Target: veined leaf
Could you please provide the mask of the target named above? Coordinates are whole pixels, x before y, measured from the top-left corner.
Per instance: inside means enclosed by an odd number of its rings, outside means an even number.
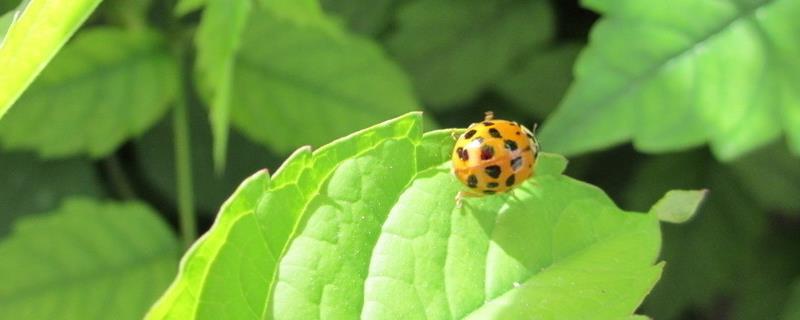
[[[359,128],[418,108],[409,84],[403,73],[387,58],[373,42],[347,34],[330,33],[328,29],[311,26],[302,26],[279,18],[266,11],[254,11],[244,34],[233,71],[231,121],[248,136],[280,152],[287,152],[305,144],[318,145]]]
[[[0,242],[0,282],[0,317],[8,319],[139,319],[174,274],[179,250],[177,241],[163,222],[146,206],[135,203],[99,203],[88,199],[74,198],[67,201],[58,209],[43,216],[37,216],[19,220],[12,234]]]
[[[554,28],[554,15],[547,1],[491,1],[424,0],[412,2],[401,8],[398,19],[398,30],[389,41],[390,50],[412,75],[415,87],[422,100],[429,106],[435,108],[446,108],[473,98],[483,89],[495,81],[524,50],[542,44],[551,39]]]
[[[795,154],[800,154],[800,92],[795,88],[800,79],[800,65],[796,63],[800,50],[797,32],[800,28],[800,1],[792,0],[719,1],[665,0],[650,1],[622,0],[608,1],[587,0],[583,3],[604,15],[593,28],[590,43],[579,59],[575,69],[576,80],[558,109],[543,127],[541,138],[556,152],[575,154],[608,147],[632,139],[637,149],[648,152],[662,152],[685,149],[708,142],[718,159],[731,160],[786,133]]]
[[[124,140],[140,134],[152,125],[163,115],[174,96],[177,84],[176,70],[174,61],[165,49],[162,39],[155,33],[131,33],[109,28],[98,28],[84,31],[59,54],[21,99],[17,103],[18,107],[14,108],[0,124],[0,142],[5,148],[34,150],[44,157],[59,157],[78,154],[87,154],[93,157],[101,157],[115,150]]]
[[[3,66],[3,72],[0,72],[0,120],[8,110],[75,31],[98,5],[101,0],[77,0],[71,1],[49,0],[30,0],[19,17],[9,28],[4,38],[0,43],[0,62]]]
[[[544,319],[561,318],[619,319],[630,316],[660,276],[661,265],[654,265],[660,246],[659,224],[656,215],[621,211],[601,190],[561,175],[567,161],[554,154],[542,154],[537,163],[537,176],[510,194],[468,199],[462,208],[456,208],[454,197],[462,185],[448,172],[453,143],[449,129],[422,134],[420,113],[413,113],[344,137],[313,152],[304,147],[295,152],[271,178],[263,171],[246,180],[223,207],[214,226],[183,258],[179,275],[162,299],[149,311],[148,319],[177,318],[407,318],[513,318],[534,313]]]

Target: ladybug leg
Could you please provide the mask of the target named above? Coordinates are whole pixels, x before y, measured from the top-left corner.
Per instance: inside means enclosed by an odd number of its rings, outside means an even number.
[[[456,208],[461,208],[463,203],[463,199],[469,197],[479,197],[482,195],[477,193],[462,190],[457,193],[455,197],[456,204]]]

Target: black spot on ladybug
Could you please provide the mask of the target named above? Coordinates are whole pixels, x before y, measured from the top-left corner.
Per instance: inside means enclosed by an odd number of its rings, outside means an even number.
[[[492,126],[495,124],[492,122],[490,122],[486,121],[488,122],[483,122],[483,125],[486,126]]]
[[[516,135],[519,135],[522,134],[518,131],[515,132]]]
[[[512,168],[515,172],[521,167],[522,163],[522,159],[521,157],[517,157],[517,158],[512,159],[510,163]]]
[[[458,147],[456,151],[456,153],[458,156],[462,161],[466,161],[469,160],[469,155],[467,150],[462,148],[463,147]]]
[[[490,128],[488,131],[491,136],[495,138],[502,138],[501,134],[500,133],[497,129],[494,128]]]
[[[490,182],[486,184],[487,188],[496,188],[500,185],[496,182]]]
[[[496,191],[492,190],[484,190],[483,193],[488,195],[492,195],[496,193]]]
[[[490,165],[492,166],[488,166],[484,169],[486,173],[486,174],[495,179],[499,178],[500,174],[501,174],[502,170],[499,165]]]
[[[509,187],[514,185],[515,181],[515,176],[516,175],[512,174],[506,179],[505,185]]]
[[[488,160],[494,157],[495,152],[493,147],[489,145],[483,145],[481,148],[481,154],[480,156],[481,160]]]
[[[458,156],[462,161],[464,160],[462,154],[464,150],[462,147],[458,147],[455,151],[456,156]]]
[[[465,133],[464,137],[465,139],[469,139],[473,137],[476,133],[478,131],[474,130],[471,130],[466,133]]]
[[[476,188],[478,183],[478,181],[477,177],[473,174],[474,175],[469,175],[467,179],[467,185],[471,188]]]
[[[517,150],[518,146],[516,142],[512,140],[505,140],[504,143],[505,144],[505,148],[509,150],[509,151],[513,151]]]

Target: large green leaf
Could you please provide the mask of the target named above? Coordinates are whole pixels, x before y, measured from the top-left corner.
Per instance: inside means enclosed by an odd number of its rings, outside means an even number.
[[[54,209],[65,197],[78,195],[87,196],[99,196],[103,194],[101,182],[90,162],[84,159],[74,159],[51,161],[44,161],[31,154],[24,153],[0,153],[0,218],[0,237],[4,236],[10,229],[12,221],[18,217],[25,214],[44,212]]]
[[[49,0],[30,0],[19,17],[9,28],[4,38],[0,43],[0,62],[3,66],[3,72],[0,72],[0,120],[8,110],[75,31],[98,5],[101,0],[77,0],[71,1]]]
[[[512,60],[531,47],[542,44],[551,38],[554,29],[553,14],[548,2],[539,0],[529,1],[497,1],[422,0],[411,2],[400,10],[398,21],[398,29],[388,43],[391,51],[413,76],[416,90],[426,104],[432,107],[444,108],[468,101],[493,82],[506,70]]]
[[[567,161],[553,154],[542,154],[536,166],[537,176],[510,194],[466,200],[463,207],[457,209],[454,197],[462,186],[449,172],[449,160],[453,142],[449,130],[422,134],[421,117],[417,112],[358,132],[313,151],[304,147],[295,152],[271,178],[263,170],[245,181],[223,207],[213,228],[184,256],[178,277],[147,318],[382,318],[514,318],[535,313],[544,319],[565,318],[617,319],[630,316],[659,277],[662,265],[653,265],[660,246],[660,232],[656,215],[621,211],[600,189],[561,175]]]
[[[254,11],[244,34],[233,71],[233,80],[231,120],[248,136],[280,152],[288,152],[299,146],[307,144],[317,146],[334,138],[368,125],[418,108],[406,77],[380,50],[376,44],[365,39],[315,26],[302,26],[277,17],[269,11]]]
[[[556,152],[575,154],[608,147],[631,139],[638,150],[649,152],[664,152],[709,143],[716,156],[724,161],[732,159],[777,138],[784,130],[795,153],[800,154],[800,91],[795,88],[800,79],[800,66],[797,62],[800,50],[797,32],[800,28],[800,0],[715,1],[673,0],[642,1],[632,0],[599,1],[585,0],[585,4],[604,16],[593,28],[589,46],[582,54],[576,66],[576,80],[559,108],[543,127],[541,138]]]
[[[175,93],[177,79],[174,61],[168,53],[160,36],[154,32],[131,33],[109,28],[95,28],[83,32],[58,55],[51,64],[17,103],[18,107],[14,108],[0,124],[0,142],[5,148],[34,150],[45,157],[58,157],[77,154],[87,154],[93,157],[101,157],[115,150],[119,144],[132,136],[140,134],[156,122],[165,112]]]
[[[165,224],[145,205],[134,203],[101,203],[86,199],[74,198],[67,201],[58,209],[46,215],[20,219],[11,235],[0,242],[0,288],[0,318],[12,319],[139,319],[174,274],[179,250],[177,242]]]

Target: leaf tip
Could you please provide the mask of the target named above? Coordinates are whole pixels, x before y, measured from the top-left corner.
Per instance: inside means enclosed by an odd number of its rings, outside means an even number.
[[[559,154],[543,152],[540,152],[538,156],[536,163],[536,172],[541,175],[558,175],[563,173],[567,167],[568,161],[565,157]]]
[[[650,212],[655,214],[660,221],[675,223],[683,223],[689,220],[694,216],[701,206],[706,198],[709,190],[707,189],[702,189],[698,190],[670,190],[651,208]]]

